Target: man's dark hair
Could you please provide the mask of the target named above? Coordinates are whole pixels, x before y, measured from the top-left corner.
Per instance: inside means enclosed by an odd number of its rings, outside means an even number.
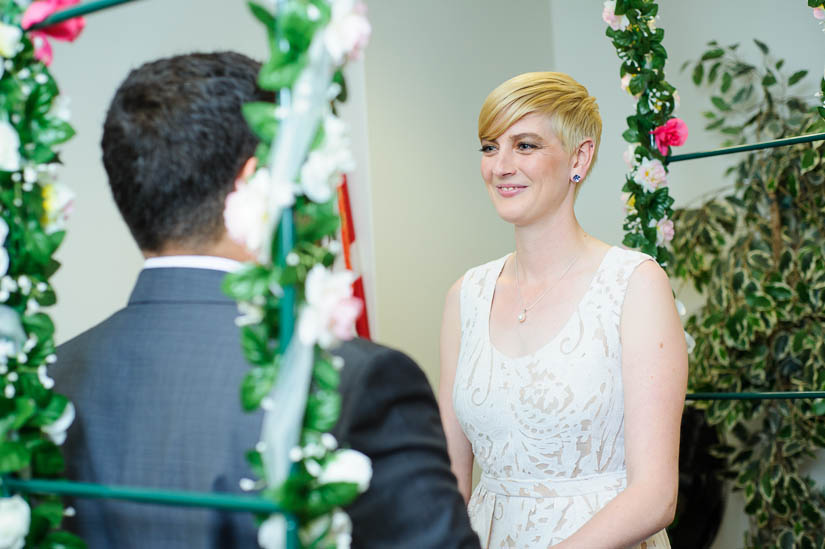
[[[223,211],[226,195],[233,190],[234,181],[246,160],[254,154],[258,140],[248,127],[241,113],[241,105],[251,101],[273,101],[272,94],[259,89],[256,83],[260,64],[236,52],[188,54],[150,62],[132,71],[118,89],[107,113],[102,140],[103,160],[115,202],[141,250],[160,251],[168,244],[199,246],[217,241],[223,234]]]

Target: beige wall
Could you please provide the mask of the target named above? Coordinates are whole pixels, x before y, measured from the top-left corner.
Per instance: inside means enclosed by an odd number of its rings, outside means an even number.
[[[62,342],[100,321],[125,304],[142,263],[142,258],[112,200],[102,163],[99,145],[106,108],[117,86],[132,68],[155,58],[194,51],[236,50],[259,59],[263,58],[267,51],[264,32],[241,0],[154,0],[129,4],[88,16],[86,29],[74,44],[54,43],[55,57],[51,69],[64,94],[70,98],[73,124],[78,134],[63,148],[61,156],[65,164],[60,172],[62,180],[76,192],[75,212],[69,222],[67,238],[56,257],[64,264],[54,278],[59,303],[53,310],[58,342]]]
[[[503,80],[522,72],[547,68],[551,65],[550,9],[544,0],[519,1],[517,10],[512,2],[458,0],[446,2],[411,2],[404,0],[381,0],[369,4],[374,33],[365,60],[376,266],[377,324],[379,340],[412,354],[434,382],[438,371],[438,337],[443,300],[448,287],[470,267],[507,253],[512,245],[512,229],[496,217],[480,178],[476,127],[478,110],[487,93]]]

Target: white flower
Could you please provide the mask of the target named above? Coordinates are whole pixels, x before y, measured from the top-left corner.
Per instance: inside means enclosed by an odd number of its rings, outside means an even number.
[[[629,170],[633,168],[636,162],[635,157],[635,151],[639,143],[633,143],[629,144],[626,150],[623,154],[623,158]]]
[[[264,549],[282,549],[284,545],[286,533],[286,520],[281,514],[271,514],[261,525],[258,531],[258,544]]]
[[[364,3],[356,0],[335,0],[332,5],[332,15],[330,23],[324,32],[324,44],[335,65],[340,65],[344,62],[345,58],[356,59],[368,43],[371,32],[371,26],[366,16],[366,7]]]
[[[635,206],[635,197],[632,193],[626,192],[621,192],[621,198],[624,208],[624,212],[626,216],[637,213]]]
[[[666,173],[664,166],[658,159],[646,159],[639,164],[633,177],[634,181],[643,186],[649,192],[653,192],[660,187],[667,184]]]
[[[312,201],[321,203],[329,201],[341,180],[341,174],[355,169],[355,163],[349,147],[350,144],[346,124],[340,119],[330,114],[324,118],[324,139],[320,147],[311,152],[301,170],[301,188],[306,196]]]
[[[333,347],[340,341],[350,339],[355,336],[355,321],[361,313],[362,301],[352,296],[352,284],[355,278],[351,271],[332,273],[321,265],[315,265],[307,275],[305,287],[306,305],[302,308],[298,324],[298,334],[302,343],[306,345],[317,344],[326,349]]]
[[[695,347],[696,342],[694,338],[686,331],[684,331],[686,341],[687,349],[687,353],[691,353]]]
[[[41,431],[47,435],[55,444],[60,445],[65,441],[67,430],[75,419],[75,408],[72,402],[68,402],[65,407],[60,417],[56,419],[53,423],[41,427]]]
[[[236,326],[242,327],[242,326],[258,324],[264,319],[264,311],[262,307],[246,301],[239,301],[237,306],[238,310],[241,315],[235,319]]]
[[[657,239],[656,244],[658,246],[663,246],[670,242],[673,238],[675,233],[674,224],[672,220],[665,216],[661,219],[657,221],[656,219],[651,219],[648,226],[656,228]]]
[[[14,127],[6,121],[0,119],[0,170],[11,172],[19,170],[21,158],[19,153],[20,145],[20,139]]]
[[[22,34],[22,29],[17,26],[10,25],[0,22],[0,56],[7,58],[13,58],[18,52],[20,50]]]
[[[372,476],[372,470],[371,463],[368,457],[362,453],[355,450],[347,449],[335,451],[332,457],[326,464],[322,473],[319,478],[320,484],[337,483],[353,483],[358,485],[358,489],[360,493],[365,492],[369,486],[370,480]]]
[[[29,530],[31,516],[31,512],[28,504],[19,494],[11,497],[0,498],[0,548],[5,549],[22,549],[25,544],[25,537]]]
[[[238,181],[235,192],[228,194],[225,202],[224,219],[229,236],[236,242],[245,246],[252,253],[259,254],[270,229],[270,221],[279,217],[282,209],[294,203],[294,185],[286,182],[275,182],[267,168],[259,168],[247,182]],[[270,210],[271,205],[276,211]]]
[[[44,229],[47,233],[52,233],[64,229],[69,216],[73,212],[75,194],[71,189],[64,185],[59,183],[49,183],[43,187],[42,191],[44,212],[42,222]]]

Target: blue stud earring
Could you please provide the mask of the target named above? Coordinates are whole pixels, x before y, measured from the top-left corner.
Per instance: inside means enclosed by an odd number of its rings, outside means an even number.
[[[581,180],[581,176],[577,174],[572,177],[573,182],[577,183]]]

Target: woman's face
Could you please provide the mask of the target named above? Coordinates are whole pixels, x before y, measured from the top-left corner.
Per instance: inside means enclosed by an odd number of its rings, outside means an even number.
[[[560,208],[568,194],[575,191],[570,181],[572,160],[552,130],[549,116],[539,113],[531,113],[517,121],[495,140],[482,140],[481,172],[494,206],[502,219],[518,226],[528,225]]]

